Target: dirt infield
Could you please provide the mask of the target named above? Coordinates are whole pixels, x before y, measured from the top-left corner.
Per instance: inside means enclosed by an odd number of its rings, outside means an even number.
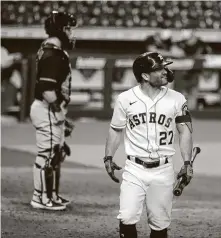
[[[2,149],[2,178],[1,182],[2,194],[2,215],[2,229],[1,234],[3,238],[36,238],[46,237],[57,238],[63,237],[86,238],[114,238],[118,237],[118,222],[116,218],[118,212],[119,192],[119,185],[112,182],[103,170],[84,166],[71,162],[65,162],[63,167],[62,184],[61,193],[72,200],[72,202],[65,212],[46,212],[33,210],[29,205],[33,187],[32,176],[32,165],[35,157],[32,154]],[[169,232],[171,238],[221,238],[221,202],[220,177],[201,177],[196,175],[189,186],[185,190],[182,196],[174,199],[173,217]],[[139,237],[148,237],[149,229],[146,223],[145,211],[138,225]]]

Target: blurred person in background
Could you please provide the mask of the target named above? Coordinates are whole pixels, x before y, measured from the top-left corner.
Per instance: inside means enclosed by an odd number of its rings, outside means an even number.
[[[183,55],[182,54],[182,53],[178,47],[173,43],[172,34],[171,30],[166,29],[162,29],[158,31],[155,34],[148,37],[146,39],[144,43],[145,44],[144,51],[155,52],[155,51],[159,52],[166,58],[178,58]],[[172,88],[174,87],[174,82],[167,84],[167,87]]]
[[[74,35],[77,24],[76,18],[70,13],[53,11],[45,21],[45,30],[49,37],[42,43],[37,53],[36,63],[37,73],[35,91],[35,99],[31,106],[30,116],[33,124],[36,130],[36,143],[38,150],[37,156],[34,165],[33,170],[34,190],[31,205],[33,208],[49,210],[65,210],[70,201],[60,196],[60,186],[61,164],[65,159],[66,156],[70,156],[70,148],[66,143],[64,138],[71,134],[67,131],[68,122],[66,117],[68,105],[70,101],[71,87],[71,69],[69,55],[67,51],[73,49],[75,45],[75,39]]]
[[[161,53],[164,56],[171,56],[171,52],[173,44],[172,43],[171,31],[169,30],[160,30],[162,31],[158,31],[153,35],[147,37],[144,42],[145,47],[144,51],[147,52],[153,52],[157,51]]]
[[[8,112],[10,108],[10,107],[14,106],[17,100],[18,100],[19,92],[20,89],[22,84],[22,78],[20,73],[18,69],[19,69],[22,57],[22,54],[18,52],[14,53],[9,53],[7,49],[3,46],[1,44],[1,113],[4,114]]]
[[[183,93],[185,94],[188,100],[188,105],[190,110],[192,110],[196,109],[197,105],[197,100],[196,95],[198,91],[198,80],[200,72],[202,72],[203,67],[204,57],[203,55],[212,53],[212,49],[210,46],[197,36],[195,30],[191,29],[192,30],[184,30],[182,34],[182,40],[176,43],[179,48],[183,51],[183,57],[186,57],[194,60],[193,66],[190,70],[186,72],[184,76],[185,82],[185,88]]]
[[[183,56],[190,57],[195,57],[200,56],[204,54],[211,54],[212,52],[212,48],[199,37],[196,34],[195,30],[191,29],[192,30],[184,30],[182,34],[182,38],[181,40],[177,42],[177,44],[183,51]]]

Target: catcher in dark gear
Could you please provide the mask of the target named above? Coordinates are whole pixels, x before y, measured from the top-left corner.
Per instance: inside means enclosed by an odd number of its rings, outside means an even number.
[[[73,49],[75,41],[74,34],[74,30],[77,25],[76,19],[73,15],[63,12],[53,11],[48,17],[45,22],[45,28],[46,32],[49,36],[42,44],[37,53],[36,63],[37,73],[35,92],[35,99],[31,107],[30,117],[36,130],[36,142],[38,151],[34,167],[34,191],[31,203],[32,207],[49,210],[64,210],[69,201],[61,196],[59,189],[60,185],[61,165],[66,156],[70,156],[71,152],[70,148],[65,141],[65,137],[70,136],[74,128],[74,124],[66,118],[71,92],[71,71],[68,49]]]

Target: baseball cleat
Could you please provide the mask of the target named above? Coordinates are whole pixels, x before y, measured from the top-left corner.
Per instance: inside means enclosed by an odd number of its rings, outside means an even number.
[[[30,203],[33,208],[40,209],[48,210],[57,211],[65,210],[66,208],[66,206],[62,204],[57,203],[52,200],[48,200],[48,202],[44,204],[44,203],[37,201],[32,200],[31,203]]]
[[[55,199],[52,200],[56,203],[61,204],[65,206],[71,203],[70,202],[70,201],[58,195],[58,197],[57,195]]]

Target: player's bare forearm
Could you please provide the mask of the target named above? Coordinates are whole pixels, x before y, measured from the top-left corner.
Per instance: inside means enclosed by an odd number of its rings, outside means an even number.
[[[57,96],[55,91],[54,90],[52,91],[44,91],[43,96],[46,101],[50,104],[55,102],[57,100]]]
[[[181,154],[184,161],[188,161],[191,160],[193,145],[192,135],[192,131],[189,129],[188,125],[184,124],[177,124],[177,128],[179,133],[179,142]]]
[[[58,103],[57,98],[56,92],[54,90],[52,91],[44,91],[43,96],[46,101],[50,104],[53,112],[54,112],[55,118],[56,118],[58,122],[57,123],[58,125],[63,123],[65,119],[65,117],[64,113],[61,109],[60,103]]]
[[[119,146],[120,145],[120,141],[122,133],[123,130],[121,129],[114,129],[111,127],[110,126],[109,132],[106,143],[105,152],[105,156],[111,156],[113,157]]]

